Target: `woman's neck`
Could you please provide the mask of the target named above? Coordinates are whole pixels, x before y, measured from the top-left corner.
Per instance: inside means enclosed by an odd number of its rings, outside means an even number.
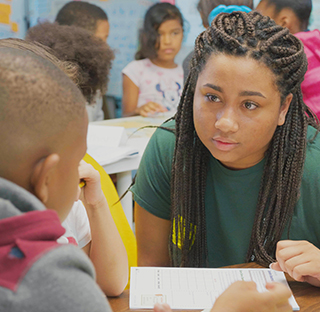
[[[176,65],[173,58],[173,60],[169,60],[165,61],[167,60],[152,59],[151,61],[154,65],[165,68],[175,68],[177,67],[177,63]]]

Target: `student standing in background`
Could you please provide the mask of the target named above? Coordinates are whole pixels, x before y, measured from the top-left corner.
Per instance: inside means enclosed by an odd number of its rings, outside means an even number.
[[[316,29],[312,31],[308,31],[309,20],[312,9],[312,0],[263,0],[257,5],[257,10],[273,19],[275,22],[283,27],[287,27],[291,33],[301,40],[304,45],[304,50],[308,59],[308,69],[305,75],[305,78],[301,85],[302,92],[304,101],[318,117],[320,120],[320,32]]]
[[[140,115],[145,116],[149,116],[159,112],[175,111],[179,102],[183,86],[183,68],[175,63],[175,58],[181,47],[183,36],[183,18],[177,7],[168,3],[158,3],[149,8],[145,16],[143,29],[140,34],[140,48],[135,57],[136,60],[128,64],[123,70],[123,98],[122,102],[123,116]]]

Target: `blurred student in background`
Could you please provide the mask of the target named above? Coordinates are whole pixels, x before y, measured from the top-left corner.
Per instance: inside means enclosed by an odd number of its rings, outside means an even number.
[[[203,26],[206,28],[208,28],[215,17],[220,13],[230,13],[234,11],[250,12],[253,8],[253,0],[199,0],[197,7],[199,13],[201,17]],[[184,78],[184,82],[185,82],[189,73],[190,69],[190,62],[194,53],[192,50],[183,61]]]
[[[108,17],[105,11],[98,6],[87,2],[79,1],[71,1],[62,7],[58,13],[56,17],[56,22],[61,25],[76,26],[84,29],[92,33],[95,37],[100,39],[105,43],[109,35],[109,24]],[[89,121],[96,121],[105,119],[103,108],[103,95],[105,94],[99,91],[94,101],[89,107],[87,104],[87,110],[89,118]]]
[[[301,40],[304,45],[304,50],[307,56],[308,62],[308,69],[305,75],[305,78],[301,85],[304,101],[318,117],[319,120],[320,116],[320,32],[316,29],[312,31],[308,31],[309,20],[312,9],[312,0],[261,0],[256,9],[264,15],[266,15],[273,19],[276,23],[283,27],[287,27],[289,31]]]
[[[111,65],[114,56],[113,52],[107,44],[94,36],[86,30],[73,26],[60,25],[56,23],[43,23],[30,28],[27,33],[26,39],[29,41],[38,42],[52,49],[54,54],[58,59],[71,62],[78,65],[80,72],[81,79],[78,84],[83,94],[87,101],[87,110],[90,121],[103,120],[102,102],[100,103],[101,94],[105,94],[107,87]]]
[[[175,58],[181,47],[183,36],[183,18],[181,13],[177,7],[168,3],[158,3],[149,8],[145,16],[143,27],[140,34],[140,47],[135,56],[136,60],[128,64],[123,70],[123,98],[122,107],[124,116],[136,115],[149,116],[153,115],[159,112],[165,112],[170,110],[175,111],[180,99],[183,85],[183,71],[182,66],[175,63]]]
[[[87,2],[79,1],[71,1],[62,7],[58,13],[56,17],[56,22],[61,25],[72,25],[83,28],[93,33],[96,37],[106,41],[109,35],[109,27],[110,29],[108,18],[106,12],[99,7],[93,4]]]

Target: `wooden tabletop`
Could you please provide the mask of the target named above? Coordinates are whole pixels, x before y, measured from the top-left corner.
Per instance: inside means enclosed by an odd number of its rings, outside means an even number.
[[[300,307],[300,312],[320,312],[320,288],[314,287],[306,283],[297,282],[295,281],[287,275],[286,275],[288,282],[297,302]],[[142,311],[149,311],[146,309],[140,310],[136,309],[132,310],[129,309],[129,290],[126,290],[121,296],[114,298],[108,298],[110,304],[114,312],[122,312],[133,311],[137,312]],[[228,268],[260,268],[262,267],[254,263],[248,263],[239,265],[231,266]],[[192,311],[201,311],[199,310],[189,310]],[[179,311],[178,309],[173,311]]]

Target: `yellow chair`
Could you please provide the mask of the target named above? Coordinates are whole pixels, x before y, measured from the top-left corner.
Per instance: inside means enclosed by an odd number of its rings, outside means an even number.
[[[128,257],[129,271],[129,280],[127,285],[125,289],[129,289],[130,277],[130,268],[133,266],[137,266],[137,248],[136,239],[134,234],[128,222],[119,199],[119,197],[115,187],[109,175],[105,171],[102,166],[97,163],[90,155],[86,154],[83,161],[85,161],[93,166],[100,173],[101,183],[102,189],[105,196],[109,205],[110,211],[121,237],[127,252]]]

